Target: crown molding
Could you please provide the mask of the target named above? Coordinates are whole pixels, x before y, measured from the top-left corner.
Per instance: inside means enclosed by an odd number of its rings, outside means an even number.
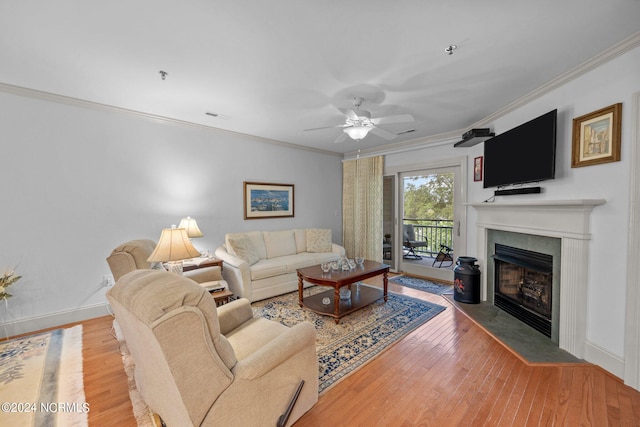
[[[640,31],[616,44],[597,55],[525,95],[493,113],[465,128],[403,143],[389,144],[375,148],[346,153],[344,158],[354,158],[359,156],[388,155],[421,148],[430,148],[458,141],[461,135],[469,129],[474,128],[485,127],[494,121],[546,94],[593,70],[610,61],[640,46]]]
[[[0,92],[42,100],[98,110],[125,114],[173,125],[202,129],[219,133],[241,137],[264,143],[339,157],[346,159],[368,156],[392,154],[424,148],[430,148],[448,144],[459,140],[460,135],[470,128],[482,127],[563,85],[635,48],[640,46],[640,31],[576,67],[568,71],[479,121],[464,128],[419,139],[389,144],[375,148],[363,149],[342,154],[334,151],[320,149],[222,129],[201,124],[138,111],[37,90],[12,85],[0,82]]]
[[[508,105],[469,127],[474,128],[491,122],[511,112],[554,90],[616,58],[640,46],[640,31],[624,40],[559,76]]]
[[[393,154],[425,148],[432,148],[438,146],[445,145],[460,140],[461,130],[453,131],[430,136],[423,138],[390,144],[372,148],[363,148],[356,151],[349,152],[344,154],[345,159],[359,158],[380,155],[386,155]]]
[[[299,145],[243,133],[218,128],[201,124],[143,112],[67,96],[52,93],[18,86],[8,84],[0,82],[0,91],[8,94],[62,104],[102,111],[118,113],[172,125],[190,128],[196,128],[223,134],[236,136],[264,143],[290,148],[318,153],[342,158],[342,154],[332,151]]]

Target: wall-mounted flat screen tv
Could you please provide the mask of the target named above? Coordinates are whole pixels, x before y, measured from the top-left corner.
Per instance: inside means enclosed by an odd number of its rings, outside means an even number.
[[[556,109],[484,142],[484,188],[505,186],[554,179],[555,174],[557,110]]]

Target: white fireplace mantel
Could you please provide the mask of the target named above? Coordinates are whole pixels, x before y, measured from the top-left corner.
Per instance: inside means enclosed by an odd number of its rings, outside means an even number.
[[[584,358],[586,335],[587,271],[590,235],[590,214],[593,208],[607,202],[602,199],[580,199],[578,200],[554,200],[482,203],[473,203],[467,204],[477,210],[478,256],[482,277],[481,299],[486,302],[488,289],[487,272],[487,263],[491,254],[487,242],[489,230],[498,230],[559,238],[561,239],[560,308],[559,331],[559,347],[579,358]]]

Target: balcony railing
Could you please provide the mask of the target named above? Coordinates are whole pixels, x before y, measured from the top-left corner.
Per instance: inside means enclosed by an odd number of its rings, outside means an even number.
[[[415,240],[428,242],[426,247],[418,247],[414,249],[416,253],[427,256],[435,257],[441,249],[441,245],[446,245],[453,250],[453,220],[432,219],[414,218],[403,218],[403,225],[412,224],[415,235]]]

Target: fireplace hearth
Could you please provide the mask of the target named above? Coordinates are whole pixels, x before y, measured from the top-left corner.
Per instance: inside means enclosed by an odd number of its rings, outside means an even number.
[[[488,244],[493,232],[517,233],[551,238],[559,240],[559,251],[554,253],[552,328],[552,341],[557,343],[560,348],[581,359],[585,358],[586,342],[586,319],[589,248],[591,239],[590,218],[593,209],[606,202],[602,199],[576,199],[574,200],[518,200],[511,202],[477,203],[470,204],[477,210],[477,220],[476,225],[478,233],[477,258],[481,267],[482,280],[481,301],[489,301],[493,304],[494,272],[487,274],[487,270],[494,268],[494,262],[489,262],[495,246]],[[547,253],[551,253],[536,247],[513,245]]]
[[[548,337],[552,335],[552,298],[553,256],[541,253],[496,243],[493,257],[495,265],[494,296],[494,305],[505,311]]]

